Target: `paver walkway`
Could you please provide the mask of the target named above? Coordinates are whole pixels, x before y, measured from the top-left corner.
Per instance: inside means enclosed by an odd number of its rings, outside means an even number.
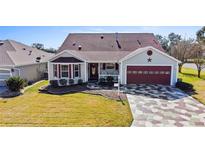
[[[130,105],[134,120],[132,126],[144,127],[148,127],[155,126],[153,127],[162,126],[176,126],[180,127],[185,126],[205,126],[205,106],[183,92],[175,88],[167,86],[159,85],[137,85],[133,86],[127,86],[122,88],[127,94],[128,100]]]

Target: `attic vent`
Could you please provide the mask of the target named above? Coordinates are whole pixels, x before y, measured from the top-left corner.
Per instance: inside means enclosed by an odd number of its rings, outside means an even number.
[[[81,50],[82,48],[81,44],[80,46],[79,44],[78,49]]]
[[[36,62],[40,62],[41,58],[42,57],[36,57]]]
[[[75,46],[76,44],[74,41],[72,45]]]
[[[158,42],[155,40],[153,40],[154,43],[158,45]]]
[[[141,43],[138,39],[137,41],[140,46],[141,46]]]
[[[22,50],[26,50],[26,48],[22,48]]]
[[[0,41],[0,46],[4,44],[4,42],[2,41]]]
[[[33,54],[32,53],[32,51],[29,51],[29,55]]]
[[[104,35],[101,35],[101,39],[105,38],[104,37]]]

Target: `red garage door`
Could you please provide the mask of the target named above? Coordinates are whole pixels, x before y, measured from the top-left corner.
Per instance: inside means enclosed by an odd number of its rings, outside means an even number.
[[[171,66],[127,66],[127,84],[159,84],[170,85],[171,73]]]

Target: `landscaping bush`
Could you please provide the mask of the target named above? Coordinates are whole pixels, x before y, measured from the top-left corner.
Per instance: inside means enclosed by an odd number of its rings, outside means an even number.
[[[18,92],[22,89],[24,88],[24,79],[22,79],[19,77],[11,77],[7,80],[6,81],[7,87],[8,87],[10,91],[17,92]]]
[[[35,81],[30,81],[32,80],[28,81],[28,85],[32,85],[34,82]]]
[[[53,87],[58,87],[58,80],[50,80],[50,85]]]
[[[193,85],[188,83],[182,82],[177,82],[176,85],[176,87],[184,91],[193,91]]]
[[[101,85],[105,85],[106,80],[104,79],[106,78],[100,78],[99,81],[99,83],[97,84]]]
[[[69,79],[69,84],[72,85],[74,84],[74,80],[73,79]]]
[[[67,84],[67,80],[65,79],[60,79],[59,82],[61,86],[66,86]]]
[[[100,78],[99,81],[100,83],[104,83],[106,81],[105,78]]]
[[[30,84],[28,84],[28,80],[27,79],[23,79],[24,81],[24,87],[26,87]]]
[[[107,79],[108,84],[109,86],[113,86],[114,82],[113,83],[114,78],[112,76],[108,76]]]
[[[83,80],[82,79],[78,79],[78,84],[81,85],[83,84]]]
[[[178,82],[182,82],[182,78],[178,78],[177,81]]]

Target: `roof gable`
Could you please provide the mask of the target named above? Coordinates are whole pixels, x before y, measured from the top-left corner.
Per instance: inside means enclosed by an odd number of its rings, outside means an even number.
[[[84,62],[74,57],[60,57],[50,62],[61,63],[80,63]]]
[[[143,52],[147,52],[149,50],[153,50],[165,56],[166,57],[167,57],[172,60],[178,63],[179,63],[181,62],[177,59],[169,55],[164,52],[163,53],[160,49],[159,51],[158,49],[151,46],[146,46],[148,47],[140,48],[136,50],[131,53],[130,53],[120,60],[121,62],[133,57],[134,56],[138,55]]]

